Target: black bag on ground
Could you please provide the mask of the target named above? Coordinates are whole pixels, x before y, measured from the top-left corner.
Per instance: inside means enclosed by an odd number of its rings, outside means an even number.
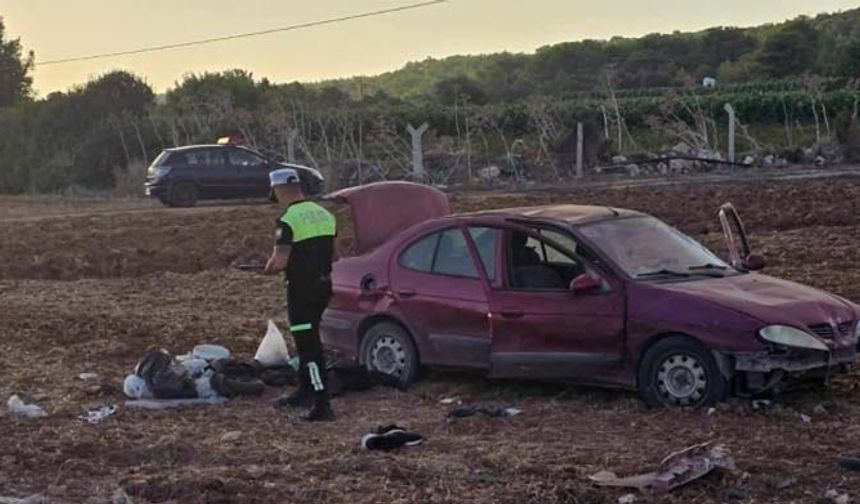
[[[367,390],[377,385],[381,385],[393,387],[400,387],[400,381],[397,377],[376,371],[369,371],[365,366],[358,364],[345,365],[341,364],[335,364],[327,369],[326,377],[331,396],[338,396],[350,391],[362,391]]]
[[[182,364],[176,363],[166,351],[160,350],[153,350],[146,353],[138,363],[135,369],[135,374],[144,379],[152,394],[158,399],[170,399],[197,398],[197,392],[194,382],[188,371]]]

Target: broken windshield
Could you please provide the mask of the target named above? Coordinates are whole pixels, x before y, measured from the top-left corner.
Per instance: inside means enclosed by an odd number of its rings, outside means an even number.
[[[702,245],[652,216],[604,221],[579,228],[580,233],[601,250],[631,277],[643,279],[670,278],[683,278],[697,276],[723,276],[734,271],[723,261]]]

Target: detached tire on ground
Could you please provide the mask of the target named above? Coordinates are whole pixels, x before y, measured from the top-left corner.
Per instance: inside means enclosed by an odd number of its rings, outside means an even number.
[[[190,207],[195,205],[197,201],[197,189],[194,184],[185,182],[174,184],[171,188],[168,199],[171,206],[180,207]]]
[[[639,392],[647,404],[652,407],[701,406],[714,404],[725,399],[729,384],[722,375],[712,354],[706,347],[691,338],[683,336],[673,336],[661,340],[647,350],[640,363],[637,380]]]
[[[408,386],[414,382],[418,375],[420,365],[417,351],[410,335],[404,328],[397,324],[390,322],[381,322],[370,327],[362,340],[361,351],[362,361],[368,370],[382,373],[396,377],[402,387]]]

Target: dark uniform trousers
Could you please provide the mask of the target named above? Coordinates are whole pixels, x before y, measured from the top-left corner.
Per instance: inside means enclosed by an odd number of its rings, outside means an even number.
[[[287,305],[290,324],[290,329],[294,339],[300,363],[300,386],[309,387],[314,393],[327,396],[328,394],[325,384],[325,377],[326,361],[319,331],[322,316],[331,298],[332,293],[330,279],[325,278],[319,281],[316,285],[308,286],[295,285],[291,282],[287,288]]]

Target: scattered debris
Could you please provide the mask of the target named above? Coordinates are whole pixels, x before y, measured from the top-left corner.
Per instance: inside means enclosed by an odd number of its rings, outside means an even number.
[[[87,414],[79,416],[80,419],[94,425],[102,422],[117,411],[117,405],[110,405],[86,412]]]
[[[363,448],[369,450],[379,450],[386,451],[406,446],[414,446],[423,443],[423,437],[419,434],[394,425],[385,427],[381,427],[374,431],[363,436],[360,443]]]
[[[87,381],[92,380],[98,378],[98,374],[94,373],[90,373],[88,372],[86,373],[82,373],[78,375],[78,378],[83,381]]]
[[[450,398],[444,398],[439,401],[440,404],[446,405],[450,405],[456,403],[460,404],[461,403],[458,398],[452,398],[448,397]]]
[[[768,409],[773,406],[772,401],[764,399],[758,400],[752,400],[752,408],[755,410],[763,410]]]
[[[627,494],[618,498],[618,504],[633,504],[637,499],[635,494]]]
[[[839,465],[844,469],[852,471],[860,472],[860,457],[854,456],[844,456],[839,458]]]
[[[811,417],[805,414],[800,414],[800,418],[803,423],[810,424],[812,421]]]
[[[243,433],[242,431],[229,431],[220,436],[220,442],[232,442],[236,441],[240,439]]]
[[[192,357],[206,361],[211,361],[229,359],[231,355],[230,351],[225,347],[220,345],[206,344],[196,345],[191,354]]]
[[[111,504],[133,504],[133,500],[123,488],[118,487],[112,495],[111,500]]]
[[[716,408],[712,407],[708,409],[707,414],[709,416],[711,416],[717,412]]]
[[[825,494],[825,498],[829,500],[835,504],[848,504],[850,501],[850,497],[848,494],[844,494],[834,489],[829,489]]]
[[[218,396],[210,398],[180,399],[145,399],[126,401],[125,406],[129,408],[148,410],[159,410],[172,409],[189,406],[206,405],[222,405],[229,401],[227,398]]]
[[[47,413],[40,407],[34,404],[25,404],[18,395],[12,395],[7,402],[7,406],[10,413],[14,415],[27,417],[28,418],[38,418],[47,416]]]
[[[0,504],[42,504],[47,502],[44,496],[38,494],[28,497],[24,498],[4,497],[0,497]]]
[[[826,415],[828,412],[826,408],[821,404],[819,404],[813,409],[813,413],[820,415]]]
[[[461,404],[450,411],[446,416],[450,418],[462,418],[472,416],[479,413],[492,417],[516,416],[522,412],[520,409],[511,407],[505,408],[494,406],[470,404]]]
[[[608,486],[634,488],[641,489],[652,488],[662,492],[667,492],[704,476],[715,469],[734,470],[735,466],[734,460],[724,445],[720,444],[714,445],[712,441],[692,446],[678,452],[671,454],[662,461],[656,471],[628,477],[620,478],[613,472],[601,471],[588,478],[599,486]]]

